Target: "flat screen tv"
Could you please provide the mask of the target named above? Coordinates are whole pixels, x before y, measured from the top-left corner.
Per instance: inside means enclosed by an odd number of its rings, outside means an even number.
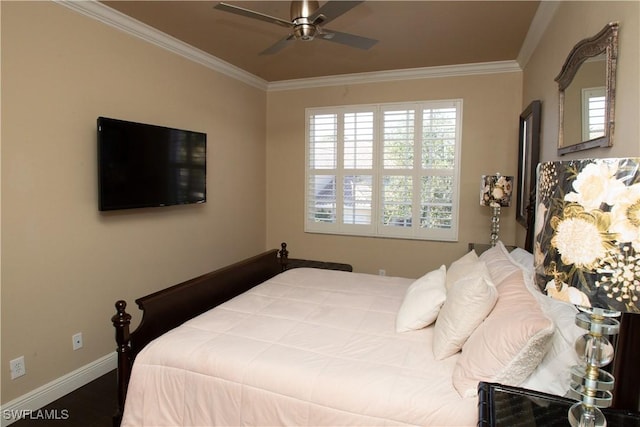
[[[197,132],[139,123],[103,117],[97,119],[98,167],[99,210],[103,211],[200,203],[206,202],[206,133]]]

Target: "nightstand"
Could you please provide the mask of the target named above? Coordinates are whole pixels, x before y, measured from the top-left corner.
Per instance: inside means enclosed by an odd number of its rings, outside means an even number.
[[[538,426],[551,427],[565,427],[569,425],[567,417],[568,410],[575,401],[565,398],[522,388],[506,386],[494,383],[480,382],[478,388],[478,408],[479,412],[478,427],[494,426],[499,427],[534,427]],[[640,413],[609,409],[603,409],[607,422],[608,427],[640,427]]]

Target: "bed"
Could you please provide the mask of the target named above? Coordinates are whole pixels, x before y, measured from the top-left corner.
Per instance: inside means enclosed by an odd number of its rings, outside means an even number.
[[[117,314],[113,317],[119,353],[119,413],[115,420],[124,426],[159,425],[388,425],[467,426],[477,425],[477,386],[480,380],[525,387],[562,395],[568,386],[565,373],[576,361],[572,343],[582,330],[573,326],[575,308],[544,297],[531,282],[533,263],[531,254],[521,249],[509,251],[501,243],[478,256],[473,249],[449,265],[432,270],[418,280],[312,268],[288,268],[288,252],[284,243],[279,251],[274,250],[137,300],[145,315],[139,327],[130,334],[125,302],[116,302]]]

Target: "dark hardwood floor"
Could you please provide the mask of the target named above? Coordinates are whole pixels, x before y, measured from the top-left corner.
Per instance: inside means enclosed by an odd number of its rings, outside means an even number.
[[[50,404],[38,411],[33,411],[31,415],[12,424],[11,427],[43,427],[47,426],[60,427],[112,427],[112,416],[116,413],[117,397],[116,371],[114,370]]]

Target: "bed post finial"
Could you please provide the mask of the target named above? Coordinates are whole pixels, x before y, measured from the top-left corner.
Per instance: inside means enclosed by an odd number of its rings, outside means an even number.
[[[122,417],[131,367],[130,349],[130,332],[129,328],[131,319],[131,315],[125,312],[127,303],[123,300],[120,300],[115,303],[116,313],[111,319],[115,329],[115,335],[117,346],[117,372],[118,404],[117,411],[114,417],[114,425],[119,425]]]
[[[279,252],[280,258],[280,262],[282,269],[284,272],[287,268],[288,262],[288,253],[287,246],[286,242],[282,242],[281,245],[281,249]]]

